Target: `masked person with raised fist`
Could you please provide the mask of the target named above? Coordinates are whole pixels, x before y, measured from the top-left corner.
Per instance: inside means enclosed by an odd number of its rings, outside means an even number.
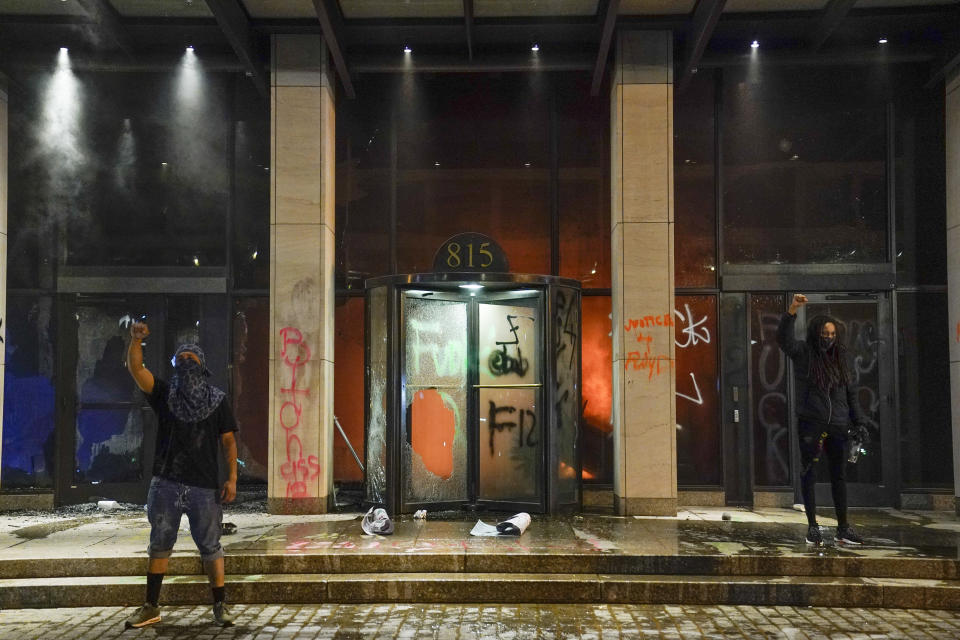
[[[142,342],[150,335],[146,323],[133,322],[130,328],[131,338],[127,352],[127,367],[136,384],[145,394],[158,419],[153,475],[147,499],[147,511],[151,529],[148,551],[149,559],[145,602],[126,622],[126,628],[141,628],[160,621],[159,594],[170,555],[176,541],[182,514],[187,513],[192,538],[200,552],[213,594],[213,619],[220,626],[232,626],[233,617],[225,605],[224,556],[220,542],[222,518],[221,502],[232,502],[236,495],[237,467],[236,424],[224,392],[207,381],[209,374],[202,349],[197,344],[182,344],[174,354],[174,374],[169,382],[153,375],[143,364]],[[222,486],[219,481],[217,458],[221,445],[229,474]]]
[[[815,489],[816,464],[825,452],[828,461],[832,494],[838,524],[835,540],[847,544],[862,544],[862,539],[847,520],[847,494],[845,474],[848,432],[851,426],[863,427],[864,419],[853,388],[847,351],[838,339],[836,320],[820,314],[807,322],[806,341],[795,339],[796,312],[809,301],[804,294],[796,294],[779,324],[777,338],[779,346],[793,362],[796,381],[796,407],[801,465],[801,491],[808,523],[807,544],[821,545],[823,540],[816,518]]]

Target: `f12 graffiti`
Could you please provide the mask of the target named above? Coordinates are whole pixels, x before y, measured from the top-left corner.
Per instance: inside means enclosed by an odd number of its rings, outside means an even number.
[[[539,442],[535,440],[537,419],[533,410],[511,406],[499,406],[493,401],[489,401],[488,425],[489,431],[489,443],[491,456],[495,454],[495,434],[507,430],[513,431],[518,428],[518,447],[535,447]],[[497,416],[502,413],[512,416],[516,413],[517,421],[511,421],[498,420]]]

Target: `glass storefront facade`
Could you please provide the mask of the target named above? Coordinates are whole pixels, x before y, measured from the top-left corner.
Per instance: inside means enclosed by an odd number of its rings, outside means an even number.
[[[746,467],[754,490],[789,492],[797,474],[790,370],[775,342],[776,325],[792,292],[817,290],[832,311],[842,300],[865,380],[860,400],[884,434],[857,481],[873,485],[893,476],[902,490],[945,490],[952,487],[950,413],[945,326],[947,316],[942,95],[917,91],[917,69],[902,63],[879,73],[834,66],[704,69],[674,98],[675,306],[678,483],[681,489],[724,491],[731,465]],[[168,356],[178,342],[201,339],[218,385],[229,390],[240,427],[241,481],[263,484],[268,463],[270,109],[240,73],[206,72],[186,63],[175,71],[147,73],[56,70],[34,74],[10,99],[9,241],[2,491],[53,490],[67,485],[142,484],[153,428],[122,365],[123,316],[144,317],[157,329],[147,348],[159,375],[169,375]],[[590,97],[590,73],[360,74],[356,100],[338,100],[336,118],[336,303],[334,411],[359,458],[365,459],[364,423],[364,281],[377,276],[431,271],[434,251],[449,237],[464,230],[484,233],[501,243],[513,272],[561,276],[582,282],[582,415],[579,439],[583,482],[609,486],[613,477],[609,87]],[[731,452],[725,381],[739,361],[746,380],[736,392],[751,447],[742,457]],[[358,484],[364,477],[338,432],[334,437],[334,480]],[[725,327],[739,326],[736,344],[721,340]],[[891,344],[889,362],[880,357],[879,343]],[[724,296],[739,296],[739,304],[724,305]]]

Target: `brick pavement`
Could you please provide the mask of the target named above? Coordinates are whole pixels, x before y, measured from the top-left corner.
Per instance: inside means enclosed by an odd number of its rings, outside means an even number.
[[[166,607],[162,623],[143,630],[124,630],[123,622],[133,609],[117,607],[7,610],[0,612],[0,638],[23,640],[41,639],[104,640],[115,638],[171,638],[191,640],[252,639],[300,640],[305,638],[466,639],[578,638],[604,640],[615,638],[665,638],[683,640],[697,638],[757,638],[854,640],[960,638],[960,613],[932,610],[727,606],[601,605],[421,605],[414,604],[328,605],[234,605],[238,625],[225,630],[209,623],[209,607]]]

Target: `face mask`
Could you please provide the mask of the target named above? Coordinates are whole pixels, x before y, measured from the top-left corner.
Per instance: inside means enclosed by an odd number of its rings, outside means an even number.
[[[201,367],[196,361],[190,358],[185,358],[180,360],[176,363],[175,368],[178,373],[188,375],[199,372]]]
[[[828,338],[821,336],[820,339],[820,345],[821,349],[825,351],[830,349],[835,343],[835,338]]]

